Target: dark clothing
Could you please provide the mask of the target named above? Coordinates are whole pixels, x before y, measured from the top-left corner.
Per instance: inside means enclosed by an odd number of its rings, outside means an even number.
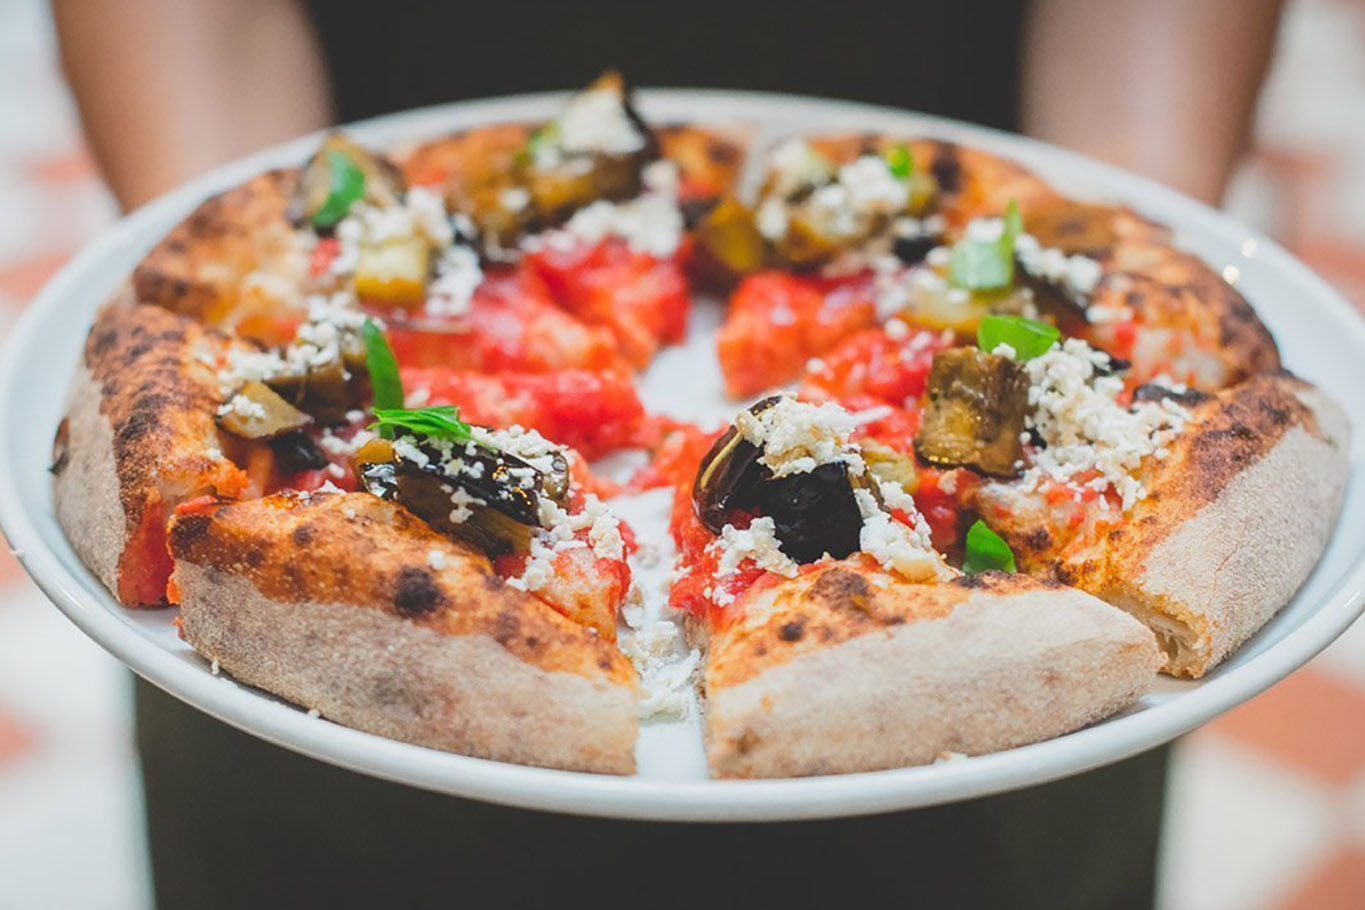
[[[161,908],[448,907],[808,907],[1150,908],[1167,757],[1165,749],[1055,784],[960,804],[851,820],[757,825],[631,823],[544,814],[445,797],[343,771],[246,736],[138,682],[137,718],[156,891]],[[448,100],[582,86],[607,67],[616,67],[635,85],[741,88],[818,95],[900,106],[1008,128],[1016,124],[1021,2],[758,4],[738,2],[551,4],[310,1],[334,85],[340,122]]]
[[[1021,27],[1026,5],[1018,0],[946,0],[927,2],[752,3],[741,0],[684,0],[670,3],[629,0],[601,3],[416,2],[405,0],[358,4],[328,0],[309,0],[335,90],[338,120],[344,122],[406,108],[471,98],[582,87],[606,68],[617,68],[632,85],[762,90],[839,98],[913,109],[1008,129],[1016,126]]]
[[[138,681],[137,704],[149,834],[159,907],[213,910],[326,907],[607,908],[717,910],[729,908],[896,907],[1116,910],[1150,908],[1166,764],[1163,749],[1087,774],[1006,795],[908,812],[836,821],[746,825],[638,823],[538,813],[441,796],[345,771],[292,753],[232,729]]]

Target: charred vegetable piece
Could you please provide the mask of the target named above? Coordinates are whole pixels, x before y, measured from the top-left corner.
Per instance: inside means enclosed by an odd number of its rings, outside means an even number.
[[[366,242],[360,245],[355,272],[355,293],[365,302],[378,307],[412,309],[425,302],[427,281],[430,267],[430,244],[424,237],[415,235],[388,238],[378,242]]]
[[[329,459],[317,443],[304,431],[295,431],[276,437],[269,442],[280,470],[286,474],[293,474],[305,471],[320,470],[328,465]]]
[[[358,392],[351,380],[351,375],[340,359],[272,376],[265,382],[270,388],[295,407],[313,417],[318,423],[329,425],[344,422],[346,414],[359,404]]]
[[[233,393],[218,411],[217,422],[222,429],[242,438],[251,440],[268,439],[300,429],[312,423],[312,417],[292,405],[264,383],[255,380],[246,383]]]
[[[1170,399],[1186,407],[1197,405],[1210,398],[1208,394],[1195,389],[1188,389],[1184,391],[1176,391],[1166,387],[1152,383],[1145,383],[1134,389],[1133,398],[1134,402],[1158,402],[1163,400]]]
[[[701,463],[693,487],[694,508],[703,525],[715,533],[720,533],[733,509],[751,507],[753,502],[752,489],[771,477],[771,472],[757,460],[762,453],[756,446],[744,439],[733,424],[714,444]],[[771,396],[750,407],[750,413],[758,414],[780,401],[782,396]]]
[[[873,477],[880,481],[898,484],[907,494],[914,494],[918,488],[918,475],[914,454],[901,452],[889,446],[869,439],[863,439],[860,444],[864,460]]]
[[[1040,311],[1059,315],[1070,314],[1088,322],[1089,295],[1081,292],[1064,282],[1031,273],[1016,261],[1016,274],[1020,276],[1020,284],[1032,292],[1035,305]]]
[[[524,154],[519,157],[514,182],[529,191],[531,212],[541,221],[551,223],[564,219],[575,210],[600,199],[613,200],[633,197],[641,191],[643,166],[658,157],[658,142],[632,105],[627,87],[618,73],[607,72],[581,93],[570,100],[557,119],[532,135]],[[604,95],[614,96],[631,128],[639,137],[639,147],[627,152],[593,152],[568,146],[574,137],[567,125],[576,117],[604,115],[594,108],[590,114],[582,114],[584,107],[599,105]]]
[[[786,233],[773,241],[774,250],[785,262],[796,268],[813,266],[835,255],[840,250],[841,242],[825,233],[798,210],[789,213]]]
[[[895,236],[893,241],[892,252],[903,264],[912,265],[922,263],[932,249],[943,244],[945,238],[940,234],[923,233],[913,236]]]
[[[363,446],[355,455],[358,472],[367,489],[376,495],[396,501],[442,532],[465,539],[492,555],[527,552],[533,529],[540,526],[540,505],[542,496],[563,505],[568,489],[568,464],[562,456],[554,454],[551,468],[543,472],[519,457],[472,442],[454,442],[452,447],[437,445],[428,439],[414,442],[424,458],[402,458],[394,444],[379,438]]]
[[[362,199],[377,206],[395,205],[404,189],[400,172],[392,164],[335,131],[325,137],[318,151],[304,169],[295,201],[297,220],[305,221],[320,229],[329,229],[347,215],[354,204]]]
[[[827,554],[836,559],[842,559],[859,550],[863,518],[851,484],[847,465],[843,463],[821,464],[812,471],[769,479],[753,489],[756,511],[773,519],[780,547],[786,555],[801,564],[813,562]]]
[[[854,487],[865,487],[876,496],[876,490],[864,477],[852,478],[845,463],[824,463],[811,471],[774,477],[772,471],[759,461],[760,449],[746,439],[732,426],[715,444],[703,460],[693,487],[693,506],[704,526],[719,534],[736,511],[772,518],[782,552],[801,564],[816,561],[827,553],[841,559],[858,550],[863,519],[854,491]],[[781,399],[776,395],[753,405],[751,412],[760,413]]]
[[[928,379],[928,401],[915,442],[916,452],[925,461],[941,467],[967,467],[980,473],[1000,477],[1015,477],[1021,472],[1016,463],[1022,458],[1023,445],[1021,441],[1028,404],[1029,381],[1022,367],[1012,359],[991,355],[974,348],[962,347],[937,354]]]
[[[696,242],[700,252],[733,278],[761,269],[766,262],[766,243],[756,228],[752,211],[733,197],[727,197],[701,219],[696,232]]]

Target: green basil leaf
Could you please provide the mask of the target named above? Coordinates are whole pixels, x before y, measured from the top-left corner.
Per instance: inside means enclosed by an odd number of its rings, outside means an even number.
[[[979,240],[964,238],[953,247],[948,279],[951,286],[970,290],[992,290],[1009,287],[1013,283],[1015,240],[1023,230],[1022,218],[1015,200],[1011,199],[1004,215],[1001,236],[995,240]]]
[[[472,440],[471,426],[459,419],[458,407],[453,406],[433,406],[417,409],[394,409],[374,408],[376,422],[370,426],[388,438],[392,438],[394,431],[400,429],[422,437],[461,440]]]
[[[968,531],[966,538],[966,552],[962,568],[969,576],[990,570],[1014,572],[1016,568],[1014,556],[1007,543],[992,530],[982,520],[977,520]]]
[[[1061,333],[1055,326],[1012,315],[989,314],[982,318],[977,330],[977,343],[981,350],[991,354],[1002,343],[1009,345],[1015,352],[1015,360],[1026,361],[1045,353],[1060,339]]]
[[[344,218],[354,203],[364,196],[366,179],[364,172],[344,154],[336,150],[330,150],[327,155],[328,169],[330,177],[329,195],[312,219],[313,225],[320,228],[331,227]]]
[[[912,154],[908,146],[901,144],[888,149],[884,154],[884,158],[892,175],[898,179],[905,180],[910,179],[914,171],[914,163]]]
[[[382,330],[374,320],[368,318],[363,325],[362,333],[366,352],[366,363],[373,393],[373,409],[377,412],[382,409],[392,410],[404,408],[404,397],[401,376],[393,353]],[[385,438],[392,438],[392,431],[381,427],[381,435]]]

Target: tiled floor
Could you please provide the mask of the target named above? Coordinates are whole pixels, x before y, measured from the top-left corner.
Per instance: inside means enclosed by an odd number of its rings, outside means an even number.
[[[1187,738],[1179,747],[1163,856],[1163,906],[1171,910],[1327,910],[1365,907],[1365,628],[1362,623],[1312,664],[1269,692]],[[127,679],[116,663],[69,625],[26,580],[9,554],[0,550],[0,907],[137,908],[148,902],[130,735]],[[1257,126],[1257,153],[1235,185],[1229,208],[1278,237],[1365,308],[1365,4],[1354,0],[1301,0],[1291,8]],[[113,209],[80,145],[74,116],[53,62],[45,5],[36,0],[0,2],[0,334],[31,295],[67,256],[113,216]]]

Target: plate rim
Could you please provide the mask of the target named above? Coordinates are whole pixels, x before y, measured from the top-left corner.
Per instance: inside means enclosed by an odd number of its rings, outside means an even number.
[[[689,821],[761,821],[869,814],[975,797],[1054,780],[1116,761],[1173,739],[1273,685],[1326,647],[1365,610],[1365,561],[1358,561],[1318,602],[1316,609],[1272,646],[1225,673],[1191,686],[1175,702],[1121,717],[1050,740],[963,761],[853,774],[778,780],[671,780],[569,772],[493,761],[401,743],[307,715],[243,685],[221,679],[155,645],[101,601],[109,596],[86,569],[84,579],[67,570],[44,542],[36,520],[20,506],[19,474],[10,445],[0,443],[0,525],[19,561],[45,594],[79,629],[152,684],[235,727],[311,757],[383,778],[445,793],[527,808],[605,817]],[[754,109],[787,110],[794,115],[880,121],[1019,157],[1045,157],[1057,168],[1070,167],[1125,198],[1147,197],[1180,214],[1173,227],[1196,222],[1203,231],[1257,243],[1257,252],[1295,283],[1311,289],[1339,323],[1347,324],[1365,353],[1365,323],[1343,297],[1271,239],[1194,199],[1116,167],[1027,137],[935,116],[860,103],[778,93],[680,89],[642,89],[641,105],[750,109],[736,120],[756,119]],[[0,355],[0,404],[21,391],[19,351],[29,348],[56,317],[57,303],[81,292],[87,274],[105,258],[148,245],[160,236],[152,229],[159,220],[186,213],[200,200],[309,147],[321,133],[315,132],[225,164],[148,203],[101,231],[46,284],[12,326]],[[342,127],[371,141],[393,132],[387,143],[413,141],[483,116],[504,121],[558,104],[568,93],[547,92],[448,103],[385,115]],[[12,432],[7,414],[0,414],[0,438]],[[1344,508],[1337,528],[1349,517]]]

